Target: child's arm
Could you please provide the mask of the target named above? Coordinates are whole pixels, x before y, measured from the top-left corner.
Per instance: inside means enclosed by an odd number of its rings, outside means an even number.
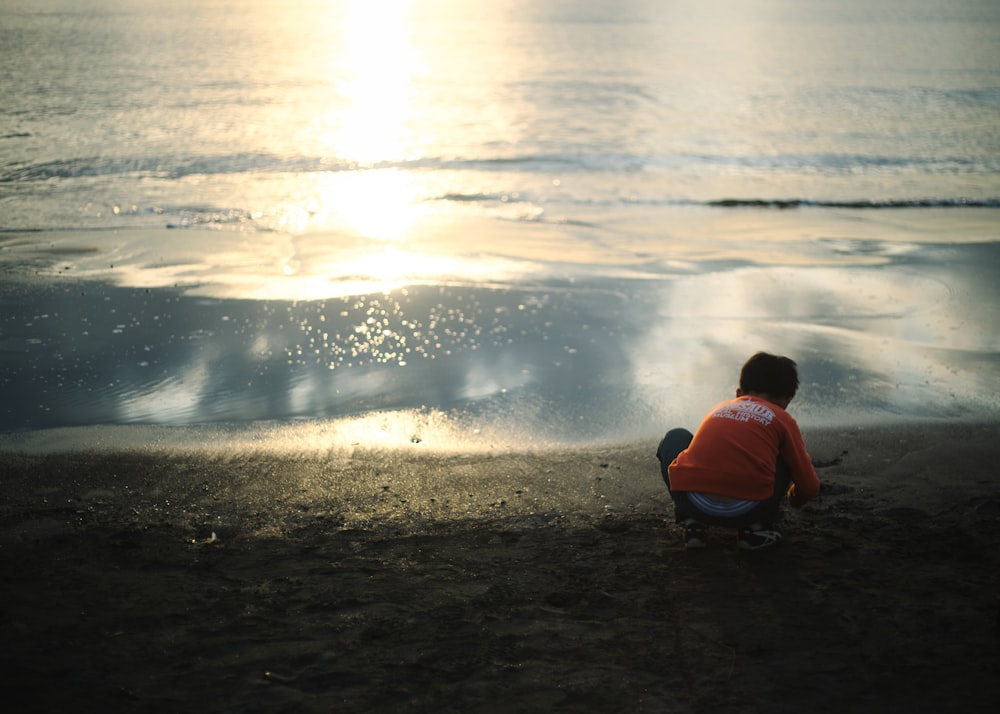
[[[820,483],[807,450],[799,429],[793,421],[783,446],[781,455],[789,466],[792,482],[787,494],[790,505],[797,508],[802,506],[810,500],[818,495],[820,490]]]

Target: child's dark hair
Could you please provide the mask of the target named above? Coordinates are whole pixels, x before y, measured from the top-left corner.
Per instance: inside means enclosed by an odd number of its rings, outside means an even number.
[[[796,363],[788,357],[778,356],[763,352],[759,352],[747,360],[741,371],[739,388],[745,393],[752,392],[766,394],[775,397],[794,397],[799,384]]]

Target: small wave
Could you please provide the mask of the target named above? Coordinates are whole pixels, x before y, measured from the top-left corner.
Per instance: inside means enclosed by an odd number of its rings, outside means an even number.
[[[15,165],[0,176],[0,183],[40,181],[59,178],[65,179],[136,173],[156,173],[162,171],[158,161],[134,158],[122,159],[106,159],[90,157],[59,160],[26,165]]]
[[[624,152],[565,151],[488,157],[448,157],[436,156],[365,163],[324,156],[284,156],[261,152],[247,152],[219,155],[189,155],[154,157],[76,157],[36,163],[20,162],[10,164],[0,171],[0,183],[26,182],[122,175],[136,175],[172,180],[189,176],[264,173],[310,173],[393,169],[498,172],[519,172],[532,174],[597,173],[636,173],[651,168],[674,170],[696,167],[735,168],[742,170],[788,170],[838,174],[870,170],[916,171],[920,173],[993,173],[1000,169],[1000,163],[990,159],[961,157],[922,158],[864,155],[812,154],[783,154],[772,156],[678,154],[662,156],[640,155]],[[23,134],[9,134],[0,138],[13,138]]]
[[[645,158],[629,154],[598,154],[580,153],[529,154],[508,156],[455,158],[439,157],[426,157],[396,162],[389,162],[357,167],[376,169],[392,168],[405,170],[424,169],[451,171],[512,172],[535,174],[590,172],[637,172],[645,168],[648,162]]]
[[[593,152],[583,150],[562,152],[529,154],[483,158],[456,158],[430,157],[363,167],[370,168],[431,169],[489,171],[521,171],[531,173],[591,172],[596,173],[635,173],[651,169],[672,171],[708,168],[715,170],[805,172],[811,175],[850,175],[871,172],[912,173],[933,175],[972,174],[993,174],[1000,170],[1000,162],[989,156],[940,156],[926,157],[903,155],[847,154],[831,153],[787,153],[759,155],[721,153],[717,154],[683,153],[658,155],[621,152]]]
[[[231,155],[170,157],[80,157],[28,164],[23,162],[9,165],[0,175],[0,183],[27,182],[134,174],[167,179],[178,179],[188,176],[251,173],[308,173],[390,169],[414,170],[423,169],[466,171],[519,171],[533,173],[588,171],[637,171],[644,167],[644,159],[629,155],[559,154],[531,154],[511,157],[467,158],[428,157],[396,161],[362,163],[329,157],[286,157],[265,153],[240,153]]]
[[[482,202],[491,203],[495,202],[500,203],[518,203],[528,201],[520,192],[510,192],[508,193],[446,193],[429,200],[449,201],[459,203],[478,203]]]
[[[963,199],[934,198],[924,199],[851,200],[769,199],[743,199],[727,198],[705,202],[707,206],[729,208],[762,208],[791,209],[805,207],[861,209],[947,208],[1000,208],[1000,199]]]
[[[788,152],[769,154],[738,154],[724,152],[720,153],[681,153],[649,156],[643,160],[649,166],[670,171],[694,168],[708,168],[716,171],[787,172],[805,173],[811,176],[852,176],[871,173],[898,175],[910,174],[923,175],[994,174],[1000,170],[1000,162],[993,155],[983,154],[973,156],[951,155],[919,156],[906,154],[890,155],[825,152],[816,153]]]
[[[253,225],[255,220],[252,214],[242,209],[216,210],[205,208],[201,209],[188,209],[182,210],[177,218],[166,223],[167,229],[180,229],[202,227],[247,226]]]
[[[0,183],[26,182],[135,174],[170,179],[177,179],[194,175],[234,174],[259,172],[264,173],[337,171],[358,168],[356,164],[323,158],[307,157],[282,157],[261,153],[250,153],[220,156],[172,157],[154,158],[132,157],[117,158],[101,157],[84,157],[52,161],[26,165],[15,165],[0,175]]]
[[[449,201],[459,203],[471,203],[482,202],[499,201],[501,198],[500,194],[472,193],[473,194],[453,193],[448,193],[435,197],[434,200]]]

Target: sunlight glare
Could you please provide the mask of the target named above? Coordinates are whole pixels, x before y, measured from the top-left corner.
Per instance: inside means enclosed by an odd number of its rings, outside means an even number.
[[[411,174],[395,169],[376,170],[327,173],[317,176],[313,194],[306,202],[306,208],[311,217],[311,223],[321,225],[346,225],[362,237],[371,239],[397,241],[404,239],[414,223],[427,211]]]
[[[345,106],[324,119],[332,129],[321,137],[321,142],[340,158],[366,167],[407,158],[411,139],[407,124],[412,115],[410,100],[414,73],[417,65],[415,54],[410,42],[407,21],[408,0],[387,0],[375,3],[368,0],[349,2],[344,27],[344,55],[333,62],[337,87]]]
[[[418,56],[411,43],[409,21],[409,0],[388,0],[376,3],[357,0],[349,1],[340,27],[343,41],[337,44],[337,53],[330,61],[334,92],[326,112],[314,120],[318,141],[324,153],[340,160],[337,170],[312,175],[303,194],[296,203],[307,220],[301,221],[292,208],[284,210],[290,227],[300,233],[306,230],[348,230],[365,239],[397,241],[405,239],[424,210],[413,175],[397,165],[413,157],[414,138],[410,127],[415,115],[410,101],[415,92],[414,77],[419,70]]]

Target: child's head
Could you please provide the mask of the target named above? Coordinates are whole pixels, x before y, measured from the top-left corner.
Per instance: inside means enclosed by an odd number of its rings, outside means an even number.
[[[740,376],[740,392],[747,393],[765,394],[773,397],[791,400],[794,396],[799,384],[796,363],[788,357],[778,356],[763,352],[759,352],[747,360],[742,368]]]

